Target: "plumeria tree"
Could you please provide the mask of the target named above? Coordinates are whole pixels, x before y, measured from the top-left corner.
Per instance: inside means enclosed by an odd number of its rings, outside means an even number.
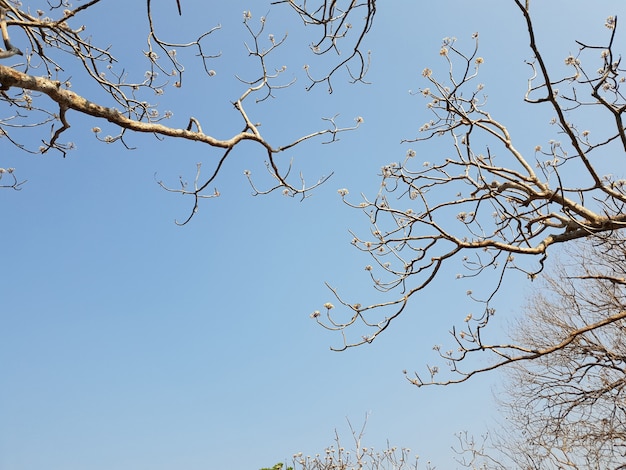
[[[315,455],[307,455],[301,452],[293,454],[291,463],[285,470],[415,470],[419,469],[419,456],[414,456],[409,448],[392,446],[388,442],[386,448],[380,450],[364,444],[363,439],[367,422],[367,416],[361,429],[355,429],[349,421],[348,422],[351,433],[351,444],[344,444],[340,435],[336,430],[334,443]],[[284,463],[278,463],[271,468],[265,468],[260,470],[280,470],[284,468]],[[430,462],[426,462],[426,470],[434,469]]]
[[[454,348],[439,352],[453,374],[441,380],[439,366],[429,366],[427,374],[406,375],[414,385],[454,383],[516,361],[540,357],[562,349],[560,342],[537,350],[487,342],[484,331],[495,311],[494,297],[510,271],[522,271],[531,281],[540,274],[553,247],[576,240],[619,234],[626,226],[626,181],[617,176],[602,174],[598,163],[607,155],[625,155],[626,135],[623,122],[626,100],[623,94],[624,72],[616,42],[617,18],[610,15],[605,22],[606,39],[603,45],[577,41],[578,53],[562,58],[570,73],[555,77],[536,39],[529,3],[514,0],[526,29],[530,51],[528,87],[522,93],[527,106],[549,108],[553,114],[554,139],[538,144],[530,154],[520,150],[505,124],[487,110],[486,92],[479,80],[481,65],[478,34],[473,35],[474,46],[467,52],[452,38],[445,38],[438,54],[448,67],[448,73],[440,78],[428,67],[421,72],[427,85],[419,90],[433,118],[421,126],[419,136],[405,141],[413,144],[404,159],[382,167],[380,189],[374,198],[354,199],[344,191],[340,192],[347,205],[363,212],[372,225],[369,234],[354,233],[353,246],[370,255],[372,261],[366,268],[376,289],[387,294],[386,300],[368,305],[356,303],[331,287],[341,309],[327,303],[324,313],[317,311],[312,315],[325,328],[342,332],[343,343],[334,349],[341,350],[373,342],[448,267],[462,265],[458,277],[492,278],[494,284],[480,297],[468,290],[468,295],[483,306],[481,315],[467,315],[464,326],[452,330]],[[452,152],[439,159],[417,162],[420,142],[447,136]],[[464,368],[470,357],[490,352],[494,359],[488,366]]]

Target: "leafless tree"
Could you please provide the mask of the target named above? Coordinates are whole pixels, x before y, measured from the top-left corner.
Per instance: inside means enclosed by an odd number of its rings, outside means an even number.
[[[612,236],[602,241],[594,237],[568,245],[558,264],[541,280],[538,292],[529,298],[522,317],[512,330],[512,342],[521,359],[510,364],[506,370],[506,384],[499,398],[506,419],[501,430],[477,444],[466,436],[461,436],[462,463],[471,468],[570,469],[626,469],[626,240]],[[540,353],[530,361],[528,350]]]
[[[362,210],[372,223],[369,236],[354,234],[353,245],[371,256],[373,262],[366,267],[376,289],[392,297],[383,302],[366,305],[346,300],[336,289],[330,287],[343,308],[332,309],[332,303],[327,303],[325,315],[316,310],[312,315],[323,327],[343,333],[343,344],[334,349],[341,350],[371,342],[404,312],[412,299],[455,263],[464,270],[458,277],[484,277],[495,271],[494,284],[483,295],[468,293],[475,300],[483,303],[482,314],[467,318],[463,329],[453,329],[454,350],[440,353],[454,373],[451,378],[437,379],[438,366],[429,367],[428,378],[406,375],[414,385],[459,383],[474,375],[518,360],[543,356],[547,351],[485,342],[483,331],[495,311],[494,298],[508,272],[515,270],[524,272],[532,281],[542,271],[548,253],[556,245],[591,236],[604,237],[626,228],[626,180],[601,173],[597,161],[607,154],[625,156],[626,136],[623,120],[626,102],[622,89],[625,77],[616,45],[617,18],[611,15],[606,21],[606,42],[600,46],[577,41],[579,53],[562,57],[571,73],[554,78],[535,38],[533,23],[527,2],[512,0],[521,14],[533,58],[528,63],[530,73],[524,97],[527,106],[548,107],[554,114],[551,124],[556,137],[528,154],[518,148],[506,126],[487,111],[485,90],[478,80],[480,68],[485,59],[478,54],[479,34],[473,35],[474,47],[466,54],[451,37],[444,40],[439,53],[450,69],[445,78],[438,78],[429,67],[422,71],[428,86],[420,90],[433,117],[420,128],[421,136],[407,141],[416,143],[446,136],[451,140],[452,157],[415,164],[418,149],[408,151],[405,160],[382,167],[382,184],[375,198],[352,203],[345,190],[342,195],[347,205]],[[469,356],[491,351],[495,359],[489,367],[462,369]],[[556,349],[567,346],[555,344]]]
[[[302,176],[291,183],[289,162],[279,162],[278,155],[309,139],[321,137],[327,142],[335,141],[338,133],[358,127],[360,121],[341,128],[332,117],[325,119],[325,127],[279,145],[273,144],[265,138],[253,113],[254,104],[273,96],[276,92],[293,84],[293,80],[285,79],[286,67],[273,67],[270,59],[274,51],[284,43],[286,36],[267,34],[265,18],[254,18],[249,10],[243,13],[243,25],[249,35],[247,54],[257,63],[258,74],[252,78],[238,77],[242,86],[242,94],[229,98],[242,122],[229,138],[222,139],[212,136],[211,130],[203,127],[202,109],[177,124],[173,118],[175,110],[161,110],[155,99],[172,89],[186,86],[184,61],[200,60],[208,81],[215,73],[210,64],[219,54],[210,51],[219,50],[219,25],[200,33],[193,40],[183,39],[187,32],[183,32],[179,41],[168,40],[159,34],[159,20],[166,17],[164,11],[155,16],[153,9],[177,9],[184,17],[179,0],[157,4],[151,0],[145,2],[147,50],[143,44],[124,44],[125,49],[135,47],[144,59],[143,67],[117,60],[114,45],[93,43],[89,24],[98,8],[110,8],[103,0],[89,0],[75,7],[67,0],[28,2],[27,6],[17,0],[0,0],[0,23],[4,45],[0,53],[0,101],[4,110],[0,119],[0,137],[26,152],[43,153],[56,150],[64,155],[75,146],[68,140],[73,113],[88,115],[115,129],[112,135],[106,135],[98,125],[93,128],[96,139],[109,144],[118,143],[128,148],[127,138],[130,133],[147,133],[159,137],[183,139],[203,143],[221,152],[208,163],[214,168],[202,179],[199,163],[193,187],[170,188],[161,183],[168,190],[192,196],[194,204],[186,223],[197,210],[199,199],[219,196],[219,191],[210,188],[232,150],[245,140],[257,143],[272,181],[269,188],[256,193],[266,193],[281,188],[286,195],[305,197],[308,192],[326,179],[307,185]],[[305,23],[321,30],[321,37],[310,47],[313,54],[333,57],[325,63],[328,69],[307,70],[311,87],[324,81],[332,92],[331,79],[341,70],[347,70],[351,81],[362,81],[367,70],[368,56],[361,51],[363,38],[370,28],[375,14],[375,0],[361,2],[332,0],[312,9],[305,2],[301,6],[291,1],[274,2],[292,8]],[[36,128],[41,131],[41,139],[34,147]],[[344,43],[348,53],[340,56]]]
[[[566,468],[626,468],[626,240],[610,238],[605,241],[591,239],[587,245],[579,243],[570,251],[571,257],[547,277],[541,293],[529,299],[525,317],[514,331],[513,341],[535,351],[555,351],[541,356],[535,361],[518,362],[512,366],[507,394],[513,398],[508,404],[510,418],[523,433],[523,438],[534,455],[544,457],[546,461],[559,462]]]

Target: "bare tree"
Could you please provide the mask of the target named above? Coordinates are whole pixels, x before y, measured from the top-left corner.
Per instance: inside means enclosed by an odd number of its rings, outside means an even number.
[[[523,437],[533,454],[553,463],[560,462],[564,468],[626,468],[626,285],[626,240],[617,238],[610,238],[605,241],[591,239],[586,243],[577,243],[570,251],[569,259],[547,276],[541,293],[529,299],[525,317],[514,331],[513,340],[530,350],[554,352],[540,356],[536,361],[517,362],[510,368],[507,395],[514,399],[505,403],[510,420],[523,432]]]
[[[272,67],[270,57],[288,38],[266,33],[266,18],[254,19],[250,10],[243,13],[243,24],[249,36],[247,53],[257,64],[258,74],[253,78],[238,77],[242,87],[241,94],[230,99],[241,120],[240,126],[226,139],[215,138],[203,125],[201,116],[191,116],[175,125],[172,111],[160,110],[155,98],[174,88],[185,87],[185,61],[199,60],[208,79],[215,74],[210,62],[217,58],[219,25],[200,33],[193,39],[172,40],[160,36],[157,18],[164,18],[164,13],[154,16],[153,9],[165,7],[146,0],[147,36],[148,49],[142,51],[143,44],[125,44],[126,48],[136,47],[145,60],[143,69],[119,61],[111,44],[93,44],[88,21],[95,17],[89,16],[107,3],[100,0],[90,0],[73,7],[68,0],[32,2],[26,7],[18,0],[0,0],[0,24],[5,48],[0,51],[0,98],[4,111],[0,119],[0,136],[25,152],[40,153],[56,150],[64,155],[75,146],[65,139],[69,136],[73,112],[97,118],[115,130],[111,135],[104,134],[99,126],[93,128],[96,139],[106,143],[118,143],[128,148],[127,138],[130,133],[146,133],[161,137],[183,139],[203,143],[221,152],[210,164],[214,167],[207,178],[201,179],[199,163],[193,187],[185,185],[172,189],[161,183],[168,190],[192,196],[194,203],[187,222],[197,210],[199,199],[219,196],[219,191],[208,188],[214,183],[223,164],[236,146],[245,141],[256,142],[265,161],[273,185],[257,194],[280,189],[288,195],[303,197],[326,178],[307,186],[302,175],[293,182],[289,181],[291,164],[278,161],[278,155],[309,139],[321,137],[327,142],[335,141],[339,133],[356,128],[361,122],[340,128],[333,117],[325,119],[325,127],[279,145],[273,144],[265,138],[253,113],[253,105],[292,85],[294,80],[285,79],[286,66]],[[306,3],[300,6],[293,2],[273,2],[291,7],[304,22],[322,30],[321,38],[310,47],[313,54],[333,57],[326,63],[327,71],[307,69],[311,87],[325,81],[332,92],[331,79],[341,70],[347,70],[351,81],[362,81],[368,66],[367,55],[361,52],[362,42],[374,19],[375,4],[372,0],[364,3],[335,1],[310,11]],[[41,143],[32,146],[36,129],[42,130]],[[180,0],[172,1],[168,8],[177,8],[182,15]],[[344,42],[350,53],[339,57]],[[81,92],[74,91],[69,78],[80,87]],[[364,15],[354,18],[363,9]]]
[[[626,274],[626,243],[624,239],[613,236],[601,241],[594,237],[570,244],[559,257],[559,261],[540,282],[540,288],[528,301],[523,316],[513,328],[511,338],[516,350],[545,352],[530,360],[515,361],[506,368],[506,384],[498,398],[506,419],[501,429],[490,438],[477,443],[462,435],[460,450],[467,467],[476,468],[479,462],[484,468],[557,469],[606,469],[626,468]]]
[[[537,145],[529,156],[518,148],[506,126],[487,111],[485,92],[478,79],[483,58],[478,54],[479,38],[475,33],[473,50],[464,53],[454,39],[445,39],[439,52],[450,71],[442,80],[426,67],[422,74],[429,86],[419,90],[434,117],[420,128],[421,136],[405,142],[421,142],[447,135],[451,142],[453,157],[416,164],[417,151],[410,149],[403,161],[383,166],[381,187],[375,198],[352,203],[344,190],[342,196],[348,206],[362,210],[371,222],[371,233],[364,237],[354,233],[353,246],[371,255],[372,263],[366,267],[376,289],[393,297],[387,301],[366,305],[349,301],[330,287],[344,309],[317,311],[312,315],[323,327],[343,333],[343,344],[334,349],[341,350],[371,342],[401,314],[414,296],[429,287],[445,267],[459,265],[465,270],[457,277],[488,276],[487,270],[498,273],[491,288],[479,297],[468,292],[473,299],[484,304],[481,315],[466,318],[466,326],[453,332],[454,350],[440,354],[455,374],[443,380],[435,379],[439,367],[429,367],[429,378],[406,376],[414,384],[462,382],[476,373],[491,370],[517,360],[538,357],[550,352],[501,344],[491,345],[485,341],[483,331],[495,311],[493,298],[510,270],[523,271],[532,281],[542,271],[548,252],[556,245],[591,236],[603,237],[626,228],[626,180],[600,173],[597,162],[604,154],[625,155],[626,141],[623,119],[626,101],[621,88],[625,78],[615,40],[617,18],[611,15],[606,21],[606,44],[596,45],[578,42],[578,54],[563,57],[572,73],[554,78],[536,40],[531,14],[526,3],[514,0],[527,31],[532,60],[528,62],[530,73],[524,99],[529,106],[549,107],[554,114],[551,124],[556,136],[546,146]],[[462,370],[468,356],[487,351],[492,352],[495,360],[488,368]],[[348,331],[357,330],[355,339]]]

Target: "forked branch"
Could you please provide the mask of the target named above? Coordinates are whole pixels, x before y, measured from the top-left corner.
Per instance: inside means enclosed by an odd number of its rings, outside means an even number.
[[[532,20],[525,3],[515,0],[522,14],[534,59],[526,97],[529,106],[549,105],[555,115],[551,124],[566,138],[564,143],[554,139],[529,151],[518,146],[510,130],[486,109],[485,87],[477,81],[484,58],[478,55],[478,34],[474,34],[475,47],[467,54],[457,47],[456,39],[445,38],[438,54],[449,64],[446,79],[437,78],[431,69],[425,68],[422,74],[428,85],[420,90],[433,117],[420,128],[420,136],[404,142],[415,144],[446,135],[451,141],[452,155],[416,166],[418,150],[408,149],[405,159],[381,167],[381,185],[376,198],[353,202],[341,194],[346,205],[363,211],[372,224],[368,236],[353,234],[353,246],[371,256],[372,263],[365,267],[376,289],[391,296],[389,300],[369,305],[347,300],[335,289],[331,289],[342,309],[326,309],[326,316],[317,311],[312,316],[326,329],[342,332],[343,344],[333,349],[342,350],[371,342],[411,305],[413,297],[431,287],[433,281],[454,266],[460,278],[484,277],[494,282],[483,294],[467,294],[482,305],[482,314],[467,317],[464,329],[452,331],[458,353],[441,353],[456,378],[437,380],[438,367],[429,368],[429,380],[411,379],[417,386],[429,383],[445,384],[463,381],[477,373],[497,368],[512,362],[540,357],[565,346],[585,331],[543,349],[519,349],[505,344],[489,345],[483,338],[484,330],[495,312],[494,299],[510,270],[522,271],[532,281],[543,271],[548,252],[555,246],[590,237],[603,239],[626,228],[626,180],[610,175],[603,176],[596,167],[597,158],[609,154],[624,156],[622,115],[626,109],[626,101],[620,89],[625,77],[614,42],[617,19],[611,16],[605,23],[611,34],[600,55],[601,73],[591,78],[594,58],[587,53],[598,50],[582,43],[577,57],[565,57],[565,63],[573,68],[570,76],[553,78],[536,42]],[[591,131],[576,123],[591,106],[606,114],[606,122]],[[461,371],[469,355],[493,352],[494,363],[485,369]],[[621,319],[619,312],[614,316],[589,326],[593,329]],[[568,85],[572,91],[558,91],[557,85]]]

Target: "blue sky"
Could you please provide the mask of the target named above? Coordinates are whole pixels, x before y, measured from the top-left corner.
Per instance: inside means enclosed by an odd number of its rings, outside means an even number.
[[[178,228],[173,220],[186,217],[192,201],[160,189],[153,176],[175,185],[179,176],[192,181],[197,161],[209,168],[219,153],[203,145],[149,136],[129,136],[133,151],[96,141],[90,129],[104,124],[72,113],[68,115],[77,149],[67,154],[26,155],[0,139],[0,167],[14,167],[27,182],[21,191],[0,192],[2,266],[0,287],[0,470],[134,469],[258,469],[299,453],[314,454],[333,442],[335,428],[349,441],[346,417],[357,427],[370,412],[365,443],[382,449],[387,440],[445,468],[452,468],[453,433],[466,430],[479,435],[498,415],[491,395],[499,376],[482,377],[455,387],[418,389],[406,383],[401,370],[421,370],[432,357],[431,345],[447,341],[447,330],[474,308],[465,295],[472,283],[454,280],[455,268],[445,272],[376,343],[338,354],[328,350],[342,339],[318,327],[308,315],[333,298],[323,282],[327,281],[351,298],[368,299],[372,290],[364,267],[370,260],[351,246],[349,229],[366,234],[367,218],[342,204],[336,189],[348,187],[352,201],[377,194],[380,166],[402,159],[408,147],[399,140],[413,137],[429,116],[421,98],[407,93],[426,85],[420,74],[423,67],[444,70],[438,51],[443,37],[456,36],[460,47],[472,48],[471,33],[479,31],[484,65],[482,73],[492,112],[518,134],[518,147],[528,151],[550,138],[549,113],[541,110],[531,118],[522,100],[529,71],[523,60],[530,58],[523,22],[512,2],[500,0],[475,2],[441,1],[429,6],[403,0],[381,5],[366,46],[373,51],[368,85],[347,85],[345,74],[336,78],[332,96],[321,86],[306,94],[302,65],[310,61],[305,48],[311,38],[289,11],[262,1],[205,2],[182,0],[183,17],[177,17],[174,0],[154,12],[165,34],[190,39],[191,34],[221,23],[212,43],[223,55],[212,63],[216,76],[201,76],[190,62],[183,89],[170,88],[158,99],[162,110],[173,110],[172,126],[185,127],[190,114],[201,119],[206,133],[225,139],[242,127],[230,103],[243,89],[233,74],[253,76],[256,68],[245,52],[242,11],[251,10],[255,18],[267,14],[267,33],[289,33],[288,41],[276,54],[276,68],[285,64],[297,84],[252,109],[269,140],[277,146],[322,126],[321,117],[339,114],[339,122],[351,126],[356,115],[365,118],[362,127],[331,146],[309,141],[283,156],[311,181],[334,172],[333,177],[304,202],[275,194],[253,198],[243,172],[248,168],[263,186],[263,153],[250,144],[235,151],[216,183],[221,198],[204,201],[191,224]],[[557,70],[576,47],[574,39],[603,39],[605,17],[624,12],[623,1],[575,2],[531,3],[540,43]],[[110,0],[96,6],[84,20],[95,39],[109,44],[130,70],[141,74],[141,51],[145,49],[144,3]],[[505,287],[498,307],[503,328],[533,286],[512,282]],[[449,149],[444,141],[413,147],[424,160],[444,158]],[[71,79],[76,93],[90,88],[78,73]]]

